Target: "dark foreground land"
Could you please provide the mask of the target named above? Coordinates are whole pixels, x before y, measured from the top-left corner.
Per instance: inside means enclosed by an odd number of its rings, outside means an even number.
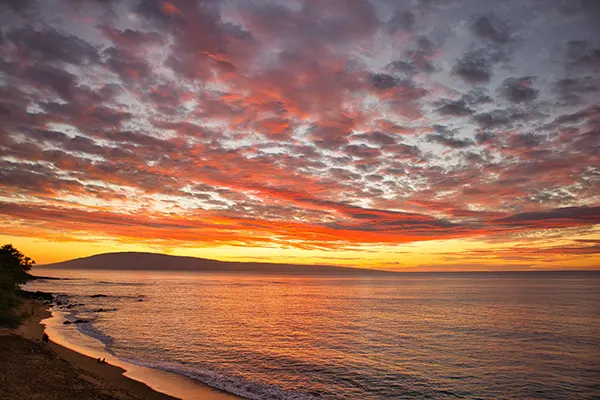
[[[38,300],[27,300],[21,307],[29,316],[18,329],[0,328],[0,400],[64,400],[68,399],[89,400],[136,400],[140,399],[161,400],[171,400],[175,398],[154,391],[144,384],[125,377],[121,368],[105,364],[98,364],[96,360],[78,353],[52,342],[44,344],[41,339],[44,328],[40,320],[50,315],[45,304]]]
[[[16,335],[5,335],[0,337],[0,388],[0,399],[49,399],[47,400],[74,399],[106,400],[119,398],[103,391],[96,385],[92,383],[96,380],[93,376],[84,374],[78,371],[66,361],[59,357],[46,346]]]

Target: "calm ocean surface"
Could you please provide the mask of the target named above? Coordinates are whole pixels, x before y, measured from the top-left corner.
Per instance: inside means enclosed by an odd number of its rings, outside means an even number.
[[[132,363],[179,373],[210,385],[252,399],[348,399],[461,398],[502,399],[527,398],[554,399],[600,399],[600,273],[402,274],[397,277],[339,278],[177,273],[170,272],[45,270],[38,268],[34,274],[73,278],[69,280],[40,280],[27,284],[26,289],[66,294],[71,303],[83,304],[70,309],[68,318],[89,318],[91,323],[77,325],[81,331],[102,341],[109,353]],[[89,297],[100,293],[108,297]],[[96,312],[100,308],[115,311]]]

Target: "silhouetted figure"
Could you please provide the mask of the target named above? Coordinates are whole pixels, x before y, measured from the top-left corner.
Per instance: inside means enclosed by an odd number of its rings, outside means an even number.
[[[101,363],[101,358],[97,358],[97,363]]]
[[[103,358],[101,362],[101,363],[106,364],[105,358]]]
[[[48,343],[49,341],[49,337],[44,331],[42,338],[42,343]]]

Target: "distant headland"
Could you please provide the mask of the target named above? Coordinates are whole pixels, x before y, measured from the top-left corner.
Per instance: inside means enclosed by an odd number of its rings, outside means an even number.
[[[118,252],[100,254],[61,262],[42,265],[37,267],[64,269],[122,270],[182,271],[213,272],[224,272],[270,274],[311,275],[349,276],[366,275],[385,275],[396,274],[395,272],[378,270],[321,265],[281,264],[274,263],[240,262],[222,261],[210,259],[140,252]]]

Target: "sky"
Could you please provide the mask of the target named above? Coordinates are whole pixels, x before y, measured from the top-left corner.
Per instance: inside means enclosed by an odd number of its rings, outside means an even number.
[[[406,271],[600,269],[600,0],[303,0],[203,0],[59,1],[11,0],[0,3],[0,243],[11,243],[41,264],[110,251],[145,251],[231,260],[340,265]]]

